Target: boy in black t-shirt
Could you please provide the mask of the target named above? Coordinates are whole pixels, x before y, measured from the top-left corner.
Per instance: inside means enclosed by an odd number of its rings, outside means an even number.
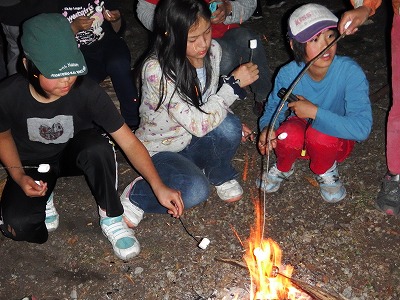
[[[17,74],[6,79],[0,86],[0,160],[9,173],[0,203],[1,214],[0,228],[5,236],[18,241],[26,241],[34,243],[45,243],[48,238],[48,232],[58,227],[58,216],[53,203],[53,191],[58,177],[81,175],[85,177],[99,208],[100,224],[103,232],[111,242],[116,255],[122,259],[132,258],[140,252],[140,246],[128,224],[138,223],[144,213],[128,202],[121,204],[116,189],[117,176],[114,150],[108,139],[101,135],[95,128],[95,124],[106,130],[124,152],[134,167],[148,181],[161,204],[166,207],[171,215],[178,218],[183,212],[183,203],[179,192],[164,185],[154,167],[147,151],[125,123],[107,94],[94,82],[82,76],[87,73],[86,63],[76,43],[69,22],[59,14],[41,14],[25,22],[21,41],[25,55],[23,62],[26,70],[25,76]],[[38,166],[45,164],[51,165],[49,172],[42,173]]]

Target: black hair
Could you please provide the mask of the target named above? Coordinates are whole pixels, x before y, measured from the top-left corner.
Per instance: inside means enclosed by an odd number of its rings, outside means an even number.
[[[49,96],[43,89],[40,84],[39,77],[41,73],[34,63],[26,57],[26,63],[25,68],[22,68],[24,74],[37,93],[47,99],[49,98]]]
[[[156,58],[159,62],[163,74],[160,83],[160,92],[161,92],[157,109],[161,106],[162,102],[166,100],[166,83],[168,79],[175,83],[175,90],[183,100],[199,109],[202,104],[202,99],[200,83],[198,79],[195,67],[191,64],[186,55],[188,34],[191,27],[199,22],[200,17],[208,21],[211,19],[211,13],[207,4],[202,0],[161,0],[158,4],[156,8],[154,20],[154,31],[155,37],[151,49],[151,56]],[[204,67],[206,71],[206,83],[203,90],[206,90],[210,84],[212,70],[208,51],[204,59]]]
[[[298,65],[302,62],[306,63],[306,48],[307,42],[305,43],[300,43],[293,38],[289,40],[292,42],[292,47],[294,58]],[[330,31],[331,29],[334,33],[336,38],[339,34],[339,32],[337,28],[329,28]]]

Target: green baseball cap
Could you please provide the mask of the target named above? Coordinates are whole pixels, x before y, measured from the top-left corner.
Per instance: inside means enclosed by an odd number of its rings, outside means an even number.
[[[85,75],[88,70],[83,55],[79,49],[69,22],[65,17],[60,14],[54,13],[40,14],[28,20],[23,23],[21,42],[24,52],[27,58],[32,61],[39,70],[43,76],[49,79],[64,77]]]

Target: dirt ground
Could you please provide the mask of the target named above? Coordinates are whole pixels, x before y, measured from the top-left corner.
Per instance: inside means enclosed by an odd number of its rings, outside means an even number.
[[[201,250],[179,221],[166,215],[147,215],[135,231],[142,247],[140,255],[130,261],[122,261],[114,256],[109,243],[100,230],[95,203],[83,177],[60,179],[55,192],[55,202],[60,215],[60,227],[51,234],[47,243],[40,245],[12,241],[0,236],[0,300],[20,299],[33,294],[39,300],[74,299],[165,299],[193,300],[212,299],[235,299],[235,289],[241,290],[245,300],[250,284],[248,270],[217,260],[225,258],[241,261],[244,252],[240,240],[244,241],[248,236],[255,217],[253,199],[263,199],[264,195],[259,196],[254,181],[268,160],[259,155],[254,144],[248,142],[241,145],[233,163],[240,171],[245,194],[243,200],[229,205],[221,202],[214,192],[208,201],[198,207],[186,211],[182,220],[189,232],[199,239],[206,237],[212,241],[206,250]],[[400,218],[386,216],[374,208],[374,200],[379,189],[381,178],[385,172],[385,121],[389,106],[387,38],[390,27],[390,6],[378,9],[377,15],[354,36],[347,37],[339,42],[339,54],[353,57],[364,69],[370,82],[370,91],[374,117],[373,131],[367,141],[357,144],[351,157],[338,167],[348,192],[346,199],[338,204],[328,204],[322,201],[306,161],[297,162],[295,175],[276,193],[266,195],[266,235],[278,243],[283,253],[283,263],[294,266],[293,277],[330,294],[338,299],[365,300],[373,299],[386,300],[400,299]],[[245,24],[262,35],[272,72],[289,60],[283,29],[286,12],[296,5],[310,1],[291,0],[281,7],[268,10],[263,0],[264,19],[250,21]],[[143,52],[147,44],[147,33],[134,17],[135,4],[127,0],[123,0],[123,10],[128,22],[126,37],[135,61]],[[235,111],[251,128],[256,128],[256,118],[252,111],[252,98],[249,94],[249,99],[235,106]],[[137,176],[123,156],[119,154],[119,192]],[[314,1],[325,5],[339,14],[346,9],[345,1]],[[103,85],[115,99],[109,82]]]

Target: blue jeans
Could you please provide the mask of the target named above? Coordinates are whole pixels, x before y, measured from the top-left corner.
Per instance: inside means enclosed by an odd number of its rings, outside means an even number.
[[[105,40],[102,40],[91,45],[81,47],[88,69],[88,76],[100,84],[107,76],[110,76],[116,95],[120,103],[120,108],[121,114],[124,118],[127,125],[136,129],[139,124],[139,109],[140,103],[136,86],[135,86],[131,68],[131,56],[130,51],[126,43],[123,39],[116,36]]]
[[[241,123],[238,117],[232,114],[228,114],[224,121],[216,128],[203,137],[197,137],[193,136],[191,142],[186,148],[179,152],[159,152],[151,158],[161,178],[166,185],[174,189],[181,191],[183,201],[186,209],[194,206],[206,200],[210,193],[210,185],[220,185],[227,181],[235,178],[238,174],[231,164],[233,158],[241,141]],[[136,204],[146,212],[151,213],[166,213],[166,208],[159,204],[149,184],[144,180],[140,180],[134,185],[129,196],[130,200]]]
[[[250,57],[249,41],[253,39],[257,39],[257,48],[253,50],[252,61],[259,66],[259,79],[250,85],[252,91],[255,95],[255,101],[260,102],[265,101],[272,88],[270,69],[269,71],[268,64],[265,50],[259,35],[252,30],[244,27],[239,27],[227,31],[222,38],[218,38],[216,39],[222,48],[222,58],[220,64],[220,75],[228,75],[241,64],[249,61]]]

